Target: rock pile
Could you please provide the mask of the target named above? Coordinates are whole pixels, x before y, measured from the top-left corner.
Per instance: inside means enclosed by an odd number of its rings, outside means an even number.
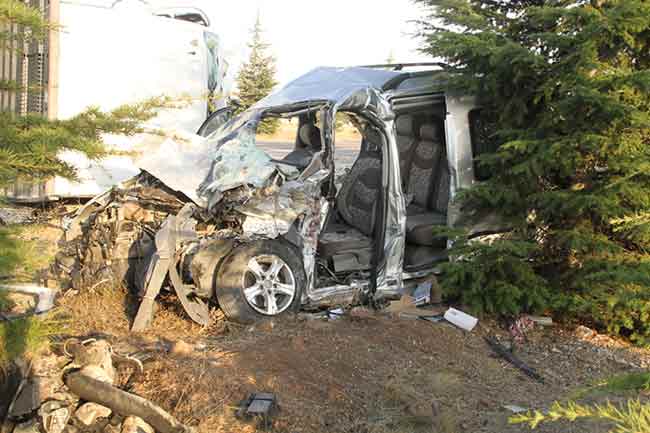
[[[138,412],[138,402],[145,402],[155,416],[166,416],[176,432],[190,432],[190,429],[177,422],[169,415],[151,403],[141,398],[123,391],[115,387],[116,375],[115,363],[131,363],[136,370],[135,374],[141,373],[142,365],[136,359],[113,354],[111,346],[105,341],[89,340],[83,343],[72,341],[66,344],[64,348],[65,356],[50,355],[34,359],[30,364],[23,362],[18,365],[24,375],[8,411],[6,424],[2,426],[2,433],[80,433],[84,432],[103,433],[156,433],[155,429],[135,413],[128,413],[123,409],[131,404],[134,412]],[[84,400],[81,396],[74,393],[68,385],[68,379],[72,376],[76,377],[76,382],[95,384],[105,384],[112,392],[105,392],[104,403],[111,400],[111,393],[118,393],[123,397],[123,401],[106,406],[94,401]],[[128,399],[135,399],[135,404]]]

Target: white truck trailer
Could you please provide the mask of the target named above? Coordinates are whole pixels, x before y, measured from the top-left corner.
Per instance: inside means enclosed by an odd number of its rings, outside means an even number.
[[[183,108],[165,109],[149,123],[150,127],[195,133],[208,116],[210,110],[223,104],[224,84],[227,68],[220,39],[209,27],[209,18],[199,9],[187,6],[158,9],[140,0],[31,0],[32,5],[39,7],[63,27],[42,44],[32,44],[22,57],[8,51],[2,53],[3,74],[24,84],[37,84],[43,88],[42,93],[18,95],[12,99],[2,96],[0,109],[11,109],[18,113],[39,112],[52,118],[68,119],[90,106],[97,106],[103,110],[110,110],[118,106],[164,95],[186,101]],[[106,137],[107,144],[122,152],[122,156],[109,157],[99,161],[90,161],[81,154],[69,153],[63,157],[79,168],[79,181],[74,182],[59,177],[37,184],[18,183],[5,191],[6,197],[18,202],[37,202],[71,198],[85,198],[92,197],[138,172],[135,156],[125,156],[141,138]]]

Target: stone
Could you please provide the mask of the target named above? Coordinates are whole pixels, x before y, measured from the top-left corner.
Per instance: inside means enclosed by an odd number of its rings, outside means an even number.
[[[39,410],[39,414],[41,417],[43,429],[48,433],[62,433],[64,430],[71,416],[71,409],[63,402],[51,400],[44,403]]]
[[[275,326],[275,322],[271,319],[267,319],[262,321],[255,326],[257,331],[264,332],[272,332]]]
[[[421,420],[425,420],[432,421],[432,417],[433,413],[432,408],[432,403],[425,401],[416,401],[409,404],[406,408],[406,412],[410,415]]]
[[[121,433],[155,433],[154,429],[142,419],[138,417],[132,416],[127,416],[122,425]]]
[[[103,433],[121,433],[121,426],[114,426],[110,424],[109,424],[105,426],[102,432]]]
[[[10,410],[7,416],[11,419],[16,419],[25,417],[38,409],[41,403],[38,388],[38,384],[34,378],[31,378],[25,381]]]
[[[170,353],[174,355],[183,355],[181,356],[191,355],[194,351],[194,346],[185,342],[182,340],[178,340],[171,346]]]
[[[581,325],[576,328],[575,332],[578,338],[579,338],[587,340],[592,339],[597,336],[597,332],[594,330],[582,325]]]
[[[11,315],[20,315],[25,314],[33,310],[36,305],[38,300],[38,296],[33,294],[20,293],[14,292],[3,292],[7,301],[8,301],[11,306],[12,307],[2,313],[7,313]]]
[[[80,366],[83,366],[91,364],[97,365],[108,370],[112,369],[112,361],[111,357],[112,353],[112,349],[109,343],[103,340],[97,340],[99,341],[94,341],[87,344],[78,344],[71,348],[74,354],[74,363]]]
[[[35,419],[33,419],[26,422],[18,424],[15,428],[14,427],[13,433],[40,433],[38,426],[38,424]]]
[[[108,383],[112,385],[114,383],[115,375],[114,369],[112,373],[108,372],[99,366],[95,365],[86,365],[80,369],[80,374],[84,375],[90,378],[103,382]]]
[[[110,408],[92,402],[88,402],[80,406],[75,413],[75,418],[85,426],[90,426],[94,424],[98,418],[108,418],[112,412]]]

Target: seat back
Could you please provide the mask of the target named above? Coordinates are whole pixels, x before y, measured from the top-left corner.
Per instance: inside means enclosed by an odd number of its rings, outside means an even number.
[[[319,128],[311,123],[310,122],[302,124],[298,132],[298,142],[296,146],[297,148],[301,148],[301,147],[313,152],[317,152],[322,149],[321,138],[321,132]]]
[[[434,192],[434,174],[437,170],[441,154],[443,153],[442,144],[438,138],[439,134],[439,127],[435,124],[425,124],[420,129],[420,138],[416,145],[411,162],[409,173],[408,193],[413,195],[413,204],[424,209],[429,209],[432,195]]]
[[[296,139],[295,148],[282,159],[282,161],[299,166],[299,168],[306,168],[311,162],[314,154],[322,150],[320,129],[311,123],[305,123],[300,128]]]
[[[361,151],[358,158],[345,178],[336,199],[336,206],[343,220],[349,225],[368,236],[373,236],[376,219],[376,207],[379,197],[381,186],[381,138],[374,132],[367,131]]]
[[[417,134],[415,130],[414,117],[411,115],[400,115],[396,120],[395,124],[396,130],[396,139],[399,155],[400,171],[403,190],[407,189],[409,182],[409,175],[413,153],[418,142]]]

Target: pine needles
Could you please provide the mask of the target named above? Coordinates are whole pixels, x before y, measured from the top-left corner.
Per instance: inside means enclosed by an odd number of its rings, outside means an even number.
[[[527,424],[531,429],[535,429],[542,423],[566,420],[573,422],[577,420],[586,418],[602,420],[613,423],[615,427],[609,432],[614,433],[633,433],[650,432],[650,404],[642,403],[638,400],[629,400],[626,405],[619,407],[615,406],[609,402],[603,405],[583,405],[573,402],[569,402],[564,405],[556,402],[548,412],[533,411],[523,414],[518,414],[509,418],[510,424]]]

